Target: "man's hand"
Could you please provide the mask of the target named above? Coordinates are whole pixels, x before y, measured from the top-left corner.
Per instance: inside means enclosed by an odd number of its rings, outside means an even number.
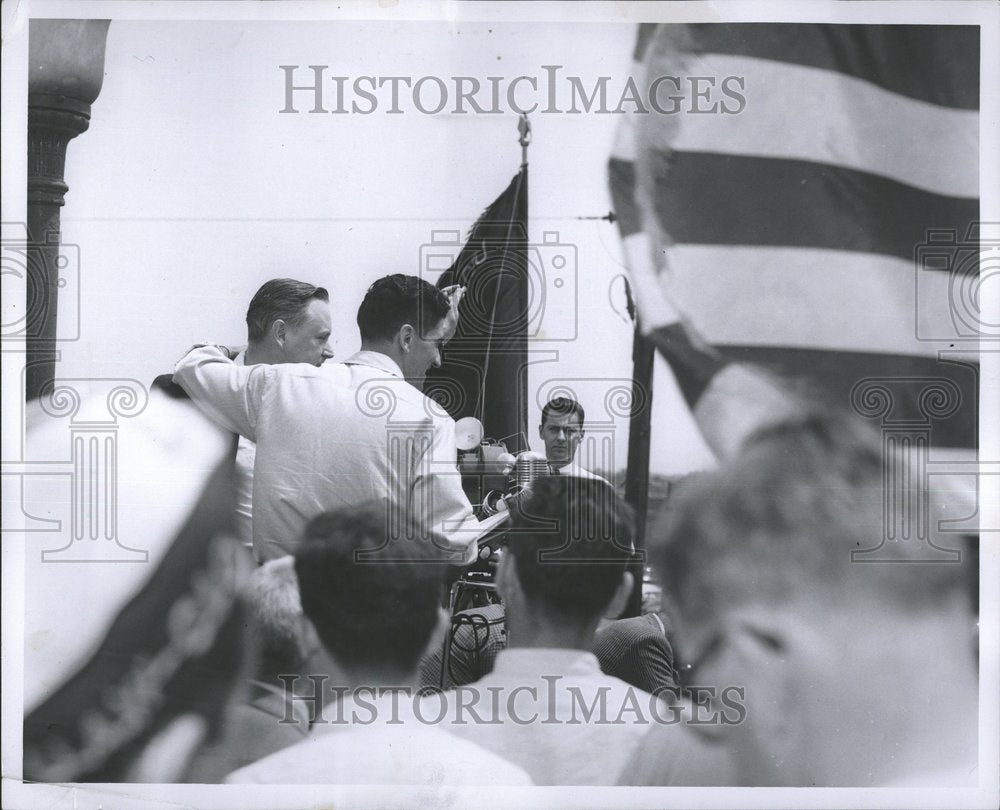
[[[235,360],[241,352],[245,350],[247,346],[242,346],[230,347],[219,344],[204,342],[205,343],[196,344],[189,348],[182,357],[197,349],[209,346],[213,347],[224,353],[229,360]]]
[[[446,332],[453,332],[457,327],[459,320],[459,304],[466,291],[466,287],[456,284],[443,288],[442,293],[448,298],[450,305],[450,309],[448,314],[445,319]]]

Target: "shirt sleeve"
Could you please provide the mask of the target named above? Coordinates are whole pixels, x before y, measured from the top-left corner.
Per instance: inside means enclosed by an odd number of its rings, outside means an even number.
[[[265,365],[244,366],[235,364],[222,349],[216,346],[207,345],[194,348],[177,363],[174,372],[174,382],[181,386],[204,413],[218,424],[252,441],[256,441],[257,413],[272,367]]]
[[[472,507],[462,487],[461,477],[456,465],[457,451],[454,433],[454,422],[449,418],[434,418],[430,446],[416,478],[412,495],[413,513],[421,523],[431,529],[436,542],[446,554],[448,561],[458,565],[471,563],[476,557],[477,548],[476,539],[480,532]]]

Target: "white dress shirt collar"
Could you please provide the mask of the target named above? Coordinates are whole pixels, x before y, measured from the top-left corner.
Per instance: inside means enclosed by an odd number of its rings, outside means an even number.
[[[387,355],[379,352],[368,350],[360,350],[343,362],[348,365],[366,365],[380,370],[386,373],[400,378],[404,377],[403,372],[395,361]]]
[[[537,678],[540,674],[555,673],[571,676],[602,676],[598,660],[594,654],[586,650],[570,648],[553,648],[513,647],[502,650],[498,653],[492,676],[516,680],[522,678]]]

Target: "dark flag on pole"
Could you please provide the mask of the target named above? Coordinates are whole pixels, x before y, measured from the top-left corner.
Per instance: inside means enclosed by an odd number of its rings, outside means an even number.
[[[529,288],[527,257],[527,192],[528,170],[526,161],[507,187],[477,220],[457,257],[439,279],[438,287],[460,284],[467,288],[459,306],[460,319],[456,334],[444,349],[442,366],[428,371],[424,393],[439,402],[455,420],[472,415],[483,423],[486,437],[503,441],[513,454],[528,449],[526,436],[527,420],[527,343]]]

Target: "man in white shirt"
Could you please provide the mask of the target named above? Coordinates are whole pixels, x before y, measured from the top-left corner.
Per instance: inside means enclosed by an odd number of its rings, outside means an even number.
[[[555,397],[544,406],[539,427],[539,435],[545,446],[545,453],[551,473],[599,480],[608,483],[605,479],[587,470],[576,462],[575,457],[584,436],[584,408],[576,401],[567,397]]]
[[[308,363],[318,366],[333,355],[328,345],[331,329],[331,321],[328,292],[323,288],[292,279],[279,278],[270,280],[260,287],[252,299],[247,312],[248,344],[246,350],[237,352],[233,361],[239,365],[294,363]],[[236,502],[234,528],[243,545],[252,549],[252,496],[255,443],[237,434],[234,452]],[[174,383],[172,374],[157,376],[152,385],[173,397],[187,398],[187,393]]]
[[[257,444],[253,488],[253,548],[259,562],[292,553],[309,519],[328,510],[376,500],[385,501],[392,533],[384,545],[407,541],[398,534],[411,519],[418,527],[433,528],[443,558],[458,565],[475,559],[476,522],[457,473],[454,423],[444,410],[418,390],[429,367],[440,364],[440,351],[456,330],[461,289],[439,290],[422,279],[397,274],[379,279],[369,289],[357,315],[362,341],[361,351],[343,363],[238,366],[230,358],[230,353],[220,346],[197,346],[176,365],[175,380],[212,418]]]
[[[531,785],[527,773],[473,742],[450,735],[431,713],[423,714],[413,690],[419,657],[448,621],[440,603],[443,568],[429,541],[400,544],[393,559],[377,566],[358,561],[379,548],[386,531],[384,510],[380,504],[367,504],[324,514],[310,524],[294,558],[303,611],[319,638],[327,657],[322,666],[308,673],[320,700],[308,738],[230,774],[227,783],[482,785]]]
[[[329,346],[331,331],[331,317],[328,292],[323,288],[289,278],[267,280],[256,292],[249,305],[246,317],[248,341],[247,348],[234,359],[240,365],[295,363],[308,363],[319,366],[334,355]],[[240,435],[238,442],[235,462],[236,470],[236,530],[243,544],[252,548],[252,497],[255,443]]]

